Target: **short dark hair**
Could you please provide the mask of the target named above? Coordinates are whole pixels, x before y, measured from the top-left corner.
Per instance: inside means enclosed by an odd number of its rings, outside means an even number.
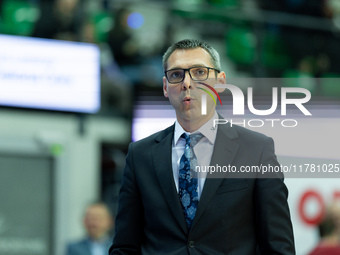
[[[320,222],[318,226],[319,234],[320,238],[322,238],[326,237],[330,235],[335,231],[336,227],[336,223],[334,218],[330,215],[326,215],[321,222]]]
[[[180,49],[190,49],[201,48],[207,51],[211,57],[211,61],[214,68],[218,70],[221,70],[220,59],[220,57],[217,51],[211,46],[205,42],[195,39],[185,39],[171,45],[164,54],[163,57],[163,68],[165,72],[167,69],[167,62],[170,56],[175,50]]]

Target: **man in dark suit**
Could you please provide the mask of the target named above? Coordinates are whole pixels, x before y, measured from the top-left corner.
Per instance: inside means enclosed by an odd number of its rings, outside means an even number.
[[[112,228],[113,221],[110,212],[108,208],[105,204],[101,203],[94,203],[87,207],[83,222],[85,228],[87,232],[88,237],[78,241],[68,244],[66,252],[66,255],[107,255],[107,251],[111,244],[111,239],[109,235],[109,232]]]
[[[202,115],[201,98],[203,91],[200,87],[214,83],[225,83],[225,73],[220,71],[219,53],[206,43],[196,40],[183,40],[171,46],[164,55],[163,62],[165,73],[163,80],[163,90],[176,112],[176,121],[173,126],[134,143],[130,144],[125,167],[116,221],[116,233],[110,251],[110,255],[122,254],[175,255],[211,255],[234,254],[238,255],[259,254],[295,254],[292,226],[287,201],[288,192],[283,180],[283,175],[279,173],[270,174],[265,178],[259,178],[259,173],[249,173],[237,176],[227,172],[215,174],[193,172],[199,166],[232,166],[239,170],[243,166],[278,165],[274,151],[273,140],[261,134],[233,125],[213,125],[215,119],[222,118],[216,112],[213,100],[206,100],[206,114]]]

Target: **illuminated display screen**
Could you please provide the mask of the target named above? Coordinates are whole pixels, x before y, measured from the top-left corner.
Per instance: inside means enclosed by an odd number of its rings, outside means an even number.
[[[15,36],[0,35],[0,105],[4,106],[29,108],[73,112],[94,113],[98,111],[100,107],[100,53],[99,49],[96,45],[84,43]]]

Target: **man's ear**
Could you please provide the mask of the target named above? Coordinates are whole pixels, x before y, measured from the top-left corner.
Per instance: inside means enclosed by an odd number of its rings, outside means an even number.
[[[163,93],[166,98],[168,98],[167,83],[166,77],[163,77]]]
[[[218,73],[217,78],[217,84],[226,84],[226,76],[224,71],[220,71],[222,72]],[[226,89],[224,88],[218,88],[215,90],[219,93],[221,93]]]

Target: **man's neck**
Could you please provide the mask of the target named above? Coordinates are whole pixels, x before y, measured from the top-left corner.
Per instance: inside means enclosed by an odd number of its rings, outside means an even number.
[[[191,120],[177,118],[178,123],[180,124],[185,131],[190,133],[194,132],[204,125],[206,123],[214,116],[215,110],[208,113],[210,114],[203,117],[205,118],[199,118]]]

